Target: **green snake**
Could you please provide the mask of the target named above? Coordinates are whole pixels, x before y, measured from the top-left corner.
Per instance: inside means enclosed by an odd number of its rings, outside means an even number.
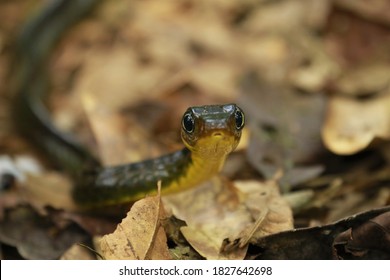
[[[109,167],[105,167],[73,137],[57,129],[50,119],[50,115],[43,103],[44,98],[49,90],[47,58],[51,51],[55,46],[62,33],[89,12],[98,0],[58,0],[53,2],[47,7],[40,14],[27,24],[21,35],[17,45],[17,54],[18,62],[16,72],[17,83],[15,101],[15,118],[20,131],[46,152],[53,161],[58,163],[73,175],[75,183],[73,191],[74,201],[83,209],[88,209],[113,205],[121,205],[133,202],[157,190],[157,182],[161,180],[161,194],[178,192],[195,186],[215,176],[222,168],[228,154],[232,152],[238,144],[245,121],[244,114],[240,108],[234,104],[195,106],[188,108],[183,115],[181,122],[181,136],[185,146],[182,150],[156,158],[135,163]]]

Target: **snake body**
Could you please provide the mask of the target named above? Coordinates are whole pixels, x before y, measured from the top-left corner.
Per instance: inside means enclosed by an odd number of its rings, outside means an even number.
[[[50,53],[64,32],[91,10],[97,2],[96,0],[78,0],[74,1],[57,0],[53,1],[25,25],[16,43],[16,66],[14,70],[15,82],[15,103],[14,118],[20,131],[39,147],[41,147],[54,162],[59,163],[73,174],[77,174],[87,163],[93,166],[99,166],[99,161],[80,144],[73,136],[58,130],[51,120],[50,115],[43,103],[43,99],[49,91],[49,73],[47,64]]]
[[[90,209],[107,206],[127,204],[157,190],[157,181],[161,181],[162,194],[176,192],[190,188],[212,177],[220,171],[228,154],[234,150],[238,144],[245,121],[244,115],[241,109],[234,104],[195,106],[188,108],[182,117],[181,136],[185,146],[182,150],[157,158],[135,163],[109,167],[102,167],[98,160],[71,136],[62,132],[56,128],[50,119],[50,115],[43,104],[43,98],[49,90],[47,62],[47,58],[62,33],[86,14],[96,4],[97,0],[56,0],[26,26],[18,42],[18,54],[17,81],[15,104],[15,118],[21,131],[46,152],[52,160],[58,163],[66,169],[73,175],[75,183],[73,194],[74,199],[81,209]]]

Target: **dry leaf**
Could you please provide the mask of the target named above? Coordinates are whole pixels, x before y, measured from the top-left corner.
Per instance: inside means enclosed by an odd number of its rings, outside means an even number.
[[[192,190],[179,194],[169,196],[164,198],[164,207],[170,207],[175,216],[185,221],[188,226],[182,228],[183,235],[196,251],[207,259],[241,259],[245,258],[248,241],[256,237],[292,228],[292,213],[287,203],[279,195],[277,185],[268,183],[263,184],[255,181],[245,182],[237,182],[240,192],[228,182],[216,176],[214,179]],[[226,239],[233,240],[244,240],[237,246],[231,246],[226,250]]]
[[[390,212],[386,212],[371,219],[362,224],[352,228],[338,236],[336,243],[343,243],[345,246],[347,251],[351,252],[356,255],[360,255],[365,254],[370,250],[376,250],[383,251],[389,253],[390,251]]]
[[[0,223],[0,240],[1,242],[17,248],[21,256],[26,259],[57,259],[71,246],[76,243],[84,242],[88,237],[84,230],[71,225],[59,228],[57,224],[53,222],[47,217],[43,217],[39,215],[30,207],[24,207],[20,206],[8,210],[4,218]]]
[[[140,260],[149,259],[171,259],[168,249],[166,236],[163,228],[160,222],[165,215],[161,204],[160,196],[153,196],[137,201],[133,206],[127,215],[118,226],[114,233],[103,236],[100,242],[101,252],[105,259],[136,259]]]
[[[132,73],[140,70],[136,63],[137,60],[133,51],[126,48],[117,47],[109,52],[100,50],[96,50],[90,53],[83,65],[83,71],[80,73],[79,80],[74,90],[75,96],[80,96],[85,93],[93,94],[96,100],[103,104],[106,110],[116,111],[122,108],[124,104],[133,103],[142,100],[143,96],[139,94],[137,86],[141,86],[139,79],[131,79]]]
[[[40,175],[31,174],[27,176],[27,182],[23,186],[21,192],[27,202],[32,205],[41,212],[45,212],[44,207],[50,206],[56,209],[64,209],[70,211],[74,211],[78,209],[77,205],[73,202],[72,194],[73,182],[67,177],[62,174],[53,171],[40,174]]]
[[[271,178],[277,170],[283,168],[283,181],[289,185],[295,184],[316,176],[322,171],[322,167],[313,165],[313,159],[324,150],[320,135],[320,131],[326,104],[324,96],[319,94],[310,94],[304,95],[295,90],[288,89],[284,86],[269,85],[254,73],[247,73],[242,82],[242,94],[239,102],[247,116],[250,133],[249,145],[247,151],[247,157],[252,166],[267,178]]]
[[[300,65],[290,70],[289,77],[289,81],[291,85],[307,92],[315,93],[323,90],[326,86],[329,80],[331,80],[338,76],[340,72],[340,67],[332,57],[328,55],[324,47],[323,41],[315,37],[314,38],[304,34],[299,36],[295,36],[295,40],[297,47],[302,53],[303,57]],[[306,63],[302,62],[306,59]]]
[[[270,180],[263,183],[256,181],[236,181],[235,185],[244,195],[243,203],[250,213],[254,222],[243,230],[239,235],[238,239],[240,239],[239,246],[241,247],[248,243],[248,242],[255,243],[257,239],[267,235],[287,230],[293,228],[293,220],[291,208],[286,200],[280,196],[278,186],[275,180]]]
[[[225,251],[221,250],[226,232],[226,230],[220,227],[223,225],[217,223],[216,225],[210,224],[202,225],[200,229],[195,227],[186,226],[181,228],[181,230],[186,239],[191,245],[194,249],[207,259],[215,260],[220,259],[224,260],[225,259],[242,259],[245,257],[247,249],[246,247],[239,248],[236,250],[229,251]]]
[[[337,81],[336,86],[336,90],[344,94],[354,96],[363,95],[367,94],[381,91],[388,86],[390,77],[390,64],[386,63],[374,63],[368,65],[364,64],[353,69],[346,71]]]
[[[85,92],[82,96],[82,102],[95,138],[97,142],[100,158],[102,163],[107,166],[139,161],[152,156],[157,149],[148,141],[149,135],[145,130],[145,125],[129,118],[125,118],[118,110],[112,110],[108,108],[97,99],[98,97],[90,93]]]
[[[250,31],[259,33],[263,32],[266,33],[271,30],[276,31],[289,31],[302,29],[304,24],[318,25],[326,21],[328,15],[330,4],[326,1],[323,0],[319,1],[301,0],[299,1],[285,1],[275,2],[270,5],[259,5],[253,12],[253,16],[246,22],[246,26]],[[277,20],[281,18],[284,20]]]
[[[345,243],[345,235],[338,240],[340,234],[350,228],[358,228],[364,225],[363,228],[373,222],[378,223],[373,226],[367,234],[368,235],[374,234],[382,240],[386,242],[386,234],[383,227],[381,228],[377,225],[387,226],[385,221],[373,221],[380,217],[385,218],[384,213],[389,213],[390,207],[385,207],[368,211],[350,216],[331,224],[320,226],[290,230],[267,236],[262,238],[254,245],[260,252],[256,259],[269,260],[273,260],[278,259],[282,260],[291,259],[297,260],[330,259],[345,259],[346,253],[346,248],[338,250],[339,242]],[[388,252],[381,257],[390,258]],[[372,259],[378,259],[378,256],[373,255]],[[373,242],[377,246],[378,242]]]
[[[375,137],[386,138],[390,138],[390,89],[385,93],[376,95],[367,100],[359,100],[342,96],[332,96],[329,101],[328,108],[327,117],[322,130],[322,137],[325,144],[332,152],[345,155],[353,154],[367,147]]]
[[[191,79],[195,85],[199,87],[202,91],[207,92],[211,91],[213,95],[229,100],[237,100],[237,92],[235,89],[235,82],[239,74],[239,68],[234,68],[228,67],[228,63],[224,61],[218,60],[214,60],[210,59],[194,65],[190,69],[190,73]]]
[[[182,232],[184,236],[194,249],[201,255],[207,259],[243,259],[247,250],[243,250],[238,254],[235,252],[224,253],[220,251],[224,239],[233,234],[237,228],[241,228],[252,221],[250,216],[243,207],[238,204],[238,195],[234,188],[226,187],[220,177],[214,177],[213,179],[205,183],[194,189],[173,195],[167,196],[163,198],[166,209],[170,209],[176,217],[186,222],[187,227],[184,227]]]

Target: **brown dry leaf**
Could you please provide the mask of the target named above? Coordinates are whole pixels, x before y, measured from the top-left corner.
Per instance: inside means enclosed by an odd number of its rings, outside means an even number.
[[[72,221],[76,223],[87,232],[92,235],[99,234],[105,234],[114,230],[116,225],[114,221],[106,219],[102,217],[94,216],[90,216],[82,212],[79,207],[74,201],[72,196],[73,182],[70,181],[68,177],[56,172],[46,172],[39,175],[33,175],[31,174],[27,176],[27,182],[20,187],[19,194],[25,201],[41,214],[49,214],[56,223],[58,225]],[[59,211],[52,211],[48,212],[47,206]]]
[[[376,194],[371,194],[368,198],[366,193],[356,192],[350,192],[347,196],[342,198],[338,197],[333,198],[328,201],[327,205],[330,209],[326,219],[324,222],[332,222],[357,213],[367,211],[381,207],[387,206],[387,202],[390,198],[390,188],[386,186],[378,190]],[[370,176],[367,172],[363,174],[367,177]],[[357,179],[357,182],[362,181]],[[358,176],[355,177],[359,178]]]
[[[224,99],[233,100],[237,100],[237,92],[235,89],[235,82],[239,75],[239,71],[238,67],[234,68],[229,67],[229,63],[225,61],[215,60],[209,59],[191,67],[190,74],[191,79],[195,85],[199,87],[202,91],[207,92],[211,92],[215,95],[217,95]]]
[[[291,85],[308,92],[313,92],[311,93],[322,91],[327,84],[329,80],[332,80],[340,74],[340,67],[336,61],[326,52],[322,40],[308,36],[305,34],[300,34],[295,36],[294,41],[297,49],[301,52],[302,58],[301,64],[290,70],[289,77],[289,81]],[[302,61],[304,60],[308,61],[305,63]]]
[[[267,178],[272,178],[277,170],[283,168],[283,181],[289,185],[295,184],[316,176],[322,172],[322,167],[313,165],[313,159],[324,150],[320,135],[320,130],[326,105],[326,100],[322,94],[302,94],[298,91],[288,89],[284,86],[271,85],[261,79],[258,75],[249,73],[244,78],[242,82],[242,91],[240,103],[249,121],[250,137],[247,155],[250,163]]]
[[[263,183],[256,181],[236,181],[235,185],[245,196],[243,202],[255,222],[240,233],[240,245],[241,247],[250,242],[254,243],[261,237],[293,228],[293,220],[291,208],[286,200],[282,197],[280,195],[277,183],[275,180],[270,180]]]
[[[147,140],[149,135],[145,129],[143,124],[139,124],[136,120],[131,119],[127,119],[117,110],[112,110],[101,103],[96,95],[85,92],[82,96],[82,102],[91,126],[95,138],[97,142],[100,158],[104,165],[113,165],[143,160],[144,158],[153,156],[153,154],[157,149]],[[130,134],[127,130],[130,125],[131,127]],[[132,123],[129,125],[128,122]]]
[[[253,247],[257,247],[259,254],[255,259],[270,260],[278,259],[282,260],[291,259],[297,260],[303,259],[307,260],[320,259],[345,259],[346,255],[345,248],[338,250],[340,243],[346,243],[345,235],[338,237],[341,233],[351,228],[357,229],[363,226],[364,237],[371,239],[371,244],[364,245],[372,245],[372,241],[378,248],[378,243],[375,239],[380,237],[381,241],[388,242],[388,233],[386,237],[385,227],[388,227],[388,215],[390,207],[384,207],[353,215],[333,223],[324,225],[286,231],[261,238]],[[388,252],[380,257],[382,258],[389,259],[389,253]],[[372,255],[371,259],[378,259],[378,255]],[[387,216],[387,220],[380,220],[384,218]],[[369,226],[370,222],[373,226]]]
[[[96,51],[93,56],[86,60],[85,70],[82,74],[75,90],[75,95],[80,98],[93,132],[98,144],[98,148],[101,160],[106,165],[113,165],[128,162],[134,162],[149,157],[154,156],[153,152],[156,152],[156,148],[146,140],[148,136],[143,124],[139,124],[134,120],[125,118],[121,112],[124,107],[142,100],[145,96],[139,94],[140,90],[133,79],[128,79],[132,72],[137,72],[137,83],[149,85],[152,83],[145,81],[141,82],[138,70],[142,72],[134,61],[136,61],[132,52],[117,47],[111,53]],[[152,76],[155,81],[159,80],[159,74],[156,76],[149,72],[155,70],[143,71]],[[128,122],[131,122],[131,133],[128,132]]]
[[[249,68],[261,69],[261,74],[267,81],[278,82],[286,76],[288,68],[287,67],[290,63],[291,57],[289,54],[289,42],[284,38],[275,34],[269,34],[259,37],[244,37],[240,39],[240,43],[237,47],[237,52],[246,54],[242,57],[239,57],[243,64],[251,66]]]
[[[381,91],[388,86],[390,78],[390,63],[374,63],[368,65],[364,64],[353,69],[350,69],[343,74],[337,81],[336,90],[345,94],[356,96],[362,94],[364,95],[370,93],[377,92]]]
[[[175,216],[185,221],[187,225],[181,229],[184,236],[194,249],[206,259],[241,259],[245,258],[248,241],[258,237],[292,228],[292,213],[286,202],[280,197],[276,183],[272,185],[268,182],[264,184],[255,181],[245,182],[236,182],[240,192],[228,182],[216,176],[214,179],[190,191],[164,198],[164,205],[171,208]],[[226,250],[226,239],[233,240],[237,245],[237,240],[242,241],[238,246],[231,246]]]
[[[258,5],[254,10],[253,14],[246,23],[246,28],[254,32],[265,33],[271,31],[287,31],[298,30],[307,25],[313,26],[317,28],[322,25],[326,21],[331,5],[328,0],[319,0],[315,1],[305,0],[291,0],[287,1],[282,1],[270,3],[266,5]],[[283,21],[279,19],[283,17]]]
[[[235,189],[224,185],[222,179],[218,177],[214,177],[213,179],[205,183],[194,189],[173,195],[167,196],[163,198],[165,208],[171,210],[176,217],[186,222],[187,226],[182,228],[182,232],[184,236],[194,249],[201,255],[207,259],[244,259],[246,252],[246,248],[238,252],[232,251],[228,253],[221,252],[222,241],[233,234],[237,228],[242,228],[247,224],[251,222],[250,216],[243,207],[239,206],[238,195]]]
[[[366,254],[368,250],[376,250],[383,251],[389,253],[390,251],[390,212],[387,212],[371,219],[360,225],[350,229],[347,231],[339,235],[336,242],[339,243],[344,243],[346,250],[351,252],[356,255],[362,255]]]
[[[137,56],[133,51],[122,47],[116,46],[109,50],[95,50],[91,52],[85,61],[82,72],[80,74],[78,82],[74,91],[76,95],[80,96],[85,93],[92,94],[107,110],[114,111],[121,109],[124,105],[138,102],[145,99],[145,96],[138,93],[149,92],[154,87],[155,83],[165,77],[158,68],[141,68],[137,63]],[[132,79],[135,75],[138,79]]]
[[[387,90],[385,93],[374,96],[367,100],[359,100],[350,98],[343,96],[332,96],[329,101],[328,108],[327,117],[322,130],[322,137],[325,144],[332,152],[345,155],[353,154],[365,148],[377,137],[386,139],[390,138],[390,90]]]
[[[153,196],[141,200],[135,203],[127,215],[117,227],[114,233],[103,236],[100,242],[100,247],[102,254],[105,259],[135,259],[139,260],[150,259],[170,259],[165,232],[160,222],[165,215],[161,202],[160,196]]]
[[[0,223],[0,241],[5,244],[16,247],[21,256],[26,259],[57,259],[71,246],[76,243],[84,242],[88,237],[85,231],[73,225],[64,226],[63,228],[59,228],[57,224],[52,222],[48,217],[43,217],[35,212],[31,207],[26,207],[20,206],[7,210],[5,217]]]
[[[229,252],[221,250],[223,243],[225,234],[227,233],[225,229],[221,228],[221,224],[214,225],[210,223],[211,224],[206,224],[199,228],[187,226],[180,229],[186,239],[197,252],[207,259],[215,260],[218,259],[232,259],[230,260],[239,259],[244,259],[247,249],[246,247],[238,248]]]
[[[25,203],[24,199],[21,197],[19,192],[15,191],[8,191],[5,193],[1,193],[0,198],[0,221],[2,221],[4,219],[5,215],[5,211],[8,209],[16,207],[21,204]]]
[[[51,171],[53,172],[46,172],[39,175],[35,174],[29,174],[27,177],[27,181],[21,189],[21,193],[25,198],[25,200],[40,212],[45,212],[44,207],[50,206],[56,209],[62,209],[70,211],[77,210],[77,205],[73,202],[72,193],[73,184],[69,178],[57,172]]]

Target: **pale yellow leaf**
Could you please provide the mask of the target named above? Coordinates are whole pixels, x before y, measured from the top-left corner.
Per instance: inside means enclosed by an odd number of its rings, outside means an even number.
[[[292,212],[287,202],[280,196],[277,184],[273,181],[264,183],[255,181],[231,183],[216,176],[214,179],[190,191],[164,198],[164,205],[172,210],[174,215],[186,222],[188,226],[181,229],[184,236],[194,249],[206,259],[244,259],[248,243],[253,241],[262,236],[292,228]],[[235,243],[232,247],[230,243]]]
[[[379,94],[366,100],[361,100],[343,96],[332,96],[329,101],[328,108],[327,117],[322,130],[322,137],[325,144],[332,152],[345,155],[357,153],[368,146],[376,137],[390,139],[390,90],[383,94]]]

